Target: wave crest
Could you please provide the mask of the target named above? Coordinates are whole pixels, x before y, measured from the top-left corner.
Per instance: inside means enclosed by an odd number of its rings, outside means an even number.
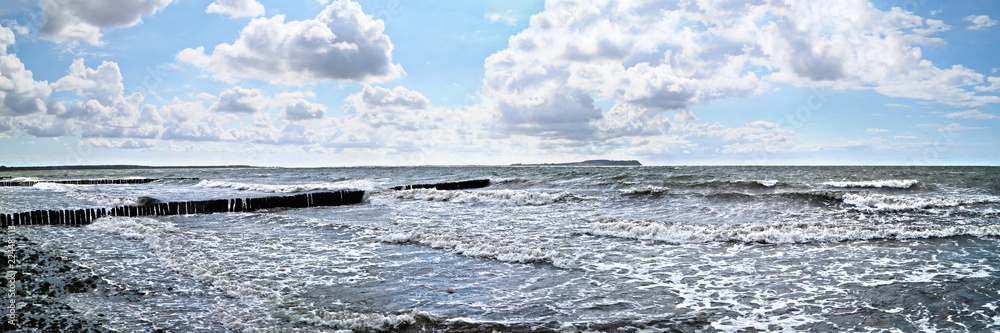
[[[516,190],[504,190],[482,191],[458,190],[415,189],[411,190],[396,191],[394,194],[397,199],[401,199],[448,202],[510,206],[537,206],[569,201],[586,199],[587,198],[570,192],[562,191],[547,192]]]
[[[907,180],[891,180],[855,181],[842,181],[836,182],[832,181],[823,183],[826,186],[840,188],[890,188],[907,189],[919,184],[918,180],[911,179]]]
[[[219,188],[226,188],[241,191],[249,191],[269,193],[293,193],[315,191],[320,191],[341,190],[346,188],[343,184],[329,183],[285,184],[287,185],[271,184],[253,184],[234,182],[211,180],[203,180],[194,186],[198,187]]]
[[[558,252],[548,246],[536,244],[519,244],[508,239],[496,239],[479,235],[473,235],[450,231],[424,230],[401,230],[378,236],[379,241],[398,244],[407,243],[414,243],[429,246],[433,248],[447,250],[453,253],[465,256],[492,259],[507,262],[525,263],[534,262],[547,262],[556,264]]]
[[[968,236],[984,237],[989,236],[1000,236],[1000,224],[972,225],[929,225],[925,226],[911,225],[865,225],[855,224],[821,223],[716,225],[708,224],[662,222],[643,220],[622,220],[606,218],[591,223],[585,233],[590,235],[661,241],[674,244],[720,242],[771,243],[777,244],[823,242],[833,242],[880,239],[905,239]]]

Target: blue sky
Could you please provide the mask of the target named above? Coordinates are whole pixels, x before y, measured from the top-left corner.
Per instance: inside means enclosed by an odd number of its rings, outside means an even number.
[[[993,1],[950,2],[927,0],[873,1],[476,1],[454,2],[383,0],[362,1],[170,0],[3,0],[0,16],[0,165],[111,164],[184,165],[239,164],[274,166],[433,165],[557,162],[599,158],[636,159],[646,164],[807,164],[1000,165],[1000,24],[1000,3]]]

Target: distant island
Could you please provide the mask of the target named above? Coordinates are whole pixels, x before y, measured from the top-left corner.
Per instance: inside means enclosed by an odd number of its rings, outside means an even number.
[[[588,160],[580,162],[560,163],[531,164],[522,164],[520,163],[510,165],[512,166],[573,166],[571,167],[580,166],[643,166],[640,162],[636,160]]]

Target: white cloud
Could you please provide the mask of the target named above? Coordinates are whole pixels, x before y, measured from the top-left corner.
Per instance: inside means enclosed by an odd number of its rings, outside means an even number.
[[[989,92],[1000,91],[1000,77],[987,77],[986,80],[985,85],[977,86],[975,88],[976,91],[983,92]]]
[[[488,57],[485,66],[485,79],[481,93],[485,109],[494,116],[494,130],[499,133],[532,136],[549,139],[604,140],[617,136],[648,136],[671,126],[663,117],[666,111],[676,111],[675,122],[689,122],[696,119],[691,107],[718,99],[747,98],[769,89],[772,82],[787,83],[798,86],[873,90],[887,96],[918,99],[953,105],[974,106],[1000,102],[1000,97],[976,94],[991,89],[990,78],[959,65],[941,69],[922,57],[921,46],[945,44],[937,35],[952,28],[940,20],[925,19],[896,7],[885,12],[862,0],[827,2],[693,2],[687,5],[648,1],[627,2],[601,1],[583,3],[567,0],[547,1],[545,11],[533,16],[528,28],[509,39],[508,47]],[[600,110],[594,100],[613,100],[611,110]]]
[[[496,23],[500,22],[509,25],[517,25],[518,20],[511,9],[507,11],[502,13],[497,12],[493,12],[485,14],[484,18],[488,20],[492,23]]]
[[[15,54],[7,54],[7,47],[15,43],[14,33],[8,28],[0,26],[0,116],[18,116],[47,111],[45,102],[51,93],[51,89],[47,81],[34,81],[32,71],[26,69],[24,65]]]
[[[82,0],[74,1],[52,0],[41,0],[39,4],[43,12],[45,20],[39,27],[39,31],[47,38],[58,41],[73,43],[84,41],[93,45],[103,45],[101,29],[109,29],[129,27],[138,24],[142,21],[142,17],[151,15],[170,4],[173,0]]]
[[[332,3],[314,19],[309,20],[285,22],[285,15],[277,15],[271,18],[255,18],[242,30],[239,38],[232,44],[218,44],[210,55],[206,55],[203,47],[183,50],[176,55],[176,59],[202,68],[212,73],[215,79],[232,82],[240,78],[254,78],[278,84],[302,84],[309,81],[333,79],[363,82],[380,82],[393,79],[405,74],[400,65],[392,63],[391,53],[393,46],[387,35],[383,34],[384,26],[381,21],[363,13],[359,4],[346,0],[339,0]]]
[[[361,92],[350,95],[344,100],[348,103],[344,110],[348,115],[356,117],[359,122],[374,128],[390,127],[400,130],[413,131],[423,128],[437,126],[439,120],[432,116],[436,113],[429,111],[430,103],[428,99],[418,92],[399,86],[392,89],[366,85]]]
[[[191,102],[183,101],[175,97],[171,104],[166,105],[160,109],[164,122],[163,128],[164,130],[160,138],[166,140],[197,141],[230,141],[235,139],[234,131],[223,127],[223,124],[239,119],[231,114],[224,114],[212,112],[204,107],[201,102]]]
[[[327,109],[327,107],[321,104],[311,103],[301,99],[299,99],[285,106],[283,113],[286,119],[293,120],[300,120],[321,119],[324,115]]]
[[[962,20],[964,21],[971,22],[971,25],[965,28],[971,30],[982,30],[992,26],[997,25],[998,21],[992,19],[986,15],[969,15]]]
[[[122,83],[122,78],[119,67],[117,63],[105,61],[95,69],[87,68],[84,63],[83,59],[78,58],[72,63],[67,71],[67,75],[51,85],[55,90],[76,90],[78,96],[82,97],[88,100],[95,100],[103,106],[112,106],[123,101],[124,87]]]
[[[215,13],[228,15],[232,18],[245,17],[255,17],[265,15],[265,9],[262,4],[255,0],[216,0],[207,7],[205,11],[207,13]]]
[[[973,119],[980,120],[995,119],[999,117],[997,115],[982,112],[973,108],[972,110],[961,111],[953,112],[946,114],[945,117],[951,119],[957,118],[962,119]]]
[[[986,127],[970,127],[964,126],[956,123],[952,123],[942,126],[941,126],[939,130],[947,132],[960,131],[973,130],[986,129]]]
[[[236,86],[231,89],[223,92],[219,95],[219,99],[211,106],[211,110],[215,112],[246,113],[254,113],[267,108],[272,104],[270,100],[262,95],[258,89],[246,89],[239,86]]]
[[[30,31],[30,28],[27,26],[21,25],[15,20],[2,20],[0,22],[4,26],[8,28],[13,32],[18,35],[23,36],[27,35]],[[4,43],[1,40],[0,43]]]
[[[86,141],[95,147],[104,148],[138,149],[155,148],[158,146],[154,140],[141,139],[139,140],[131,139],[127,139],[116,141],[112,141],[105,138],[93,138]]]
[[[69,124],[75,124],[81,131],[82,137],[136,138],[141,139],[152,139],[161,135],[163,121],[154,105],[142,105],[144,98],[140,92],[125,97],[120,70],[117,63],[105,61],[96,68],[89,68],[85,66],[83,59],[75,59],[67,71],[67,75],[55,82],[52,87],[58,90],[74,90],[83,101],[70,101],[67,106],[62,102],[50,103],[49,114]],[[64,130],[62,135],[70,135],[69,130]]]
[[[870,128],[866,131],[870,134],[876,134],[888,132],[891,130],[885,129],[874,128]]]

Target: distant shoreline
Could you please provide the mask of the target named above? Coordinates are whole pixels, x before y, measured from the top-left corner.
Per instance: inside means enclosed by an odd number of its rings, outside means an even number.
[[[578,166],[643,166],[638,160],[587,160],[580,162],[558,163],[532,164],[513,164],[510,166],[528,166],[532,167],[539,166],[571,166],[569,167]]]
[[[207,166],[155,166],[133,165],[70,165],[66,166],[20,166],[16,167],[0,166],[0,172],[7,171],[27,171],[50,170],[121,170],[144,169],[212,169],[235,168],[259,168],[254,166],[244,165]]]

